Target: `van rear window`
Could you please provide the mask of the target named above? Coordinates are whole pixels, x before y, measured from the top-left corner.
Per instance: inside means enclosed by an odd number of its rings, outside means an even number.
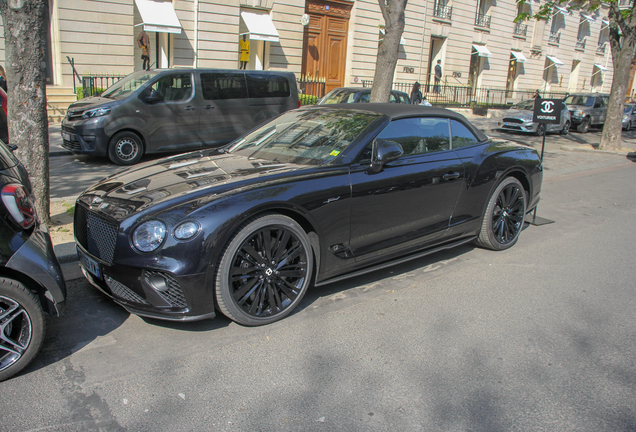
[[[290,97],[290,87],[288,78],[282,75],[253,73],[246,73],[246,75],[249,97],[254,98]]]
[[[239,99],[247,98],[247,89],[244,73],[202,73],[201,76],[203,99],[208,100]]]

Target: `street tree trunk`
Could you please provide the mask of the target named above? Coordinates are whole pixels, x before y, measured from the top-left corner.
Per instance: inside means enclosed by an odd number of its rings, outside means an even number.
[[[385,34],[383,40],[380,44],[376,61],[376,67],[373,82],[373,86],[370,97],[370,102],[389,102],[389,99],[398,58],[399,44],[404,29],[405,21],[405,8],[408,0],[378,0],[385,23]]]
[[[631,62],[634,56],[636,35],[636,17],[632,15],[625,20],[616,3],[609,3],[610,34],[609,39],[612,55],[614,72],[606,118],[603,128],[599,149],[622,149],[622,117],[629,79]]]
[[[0,8],[4,29],[5,57],[5,68],[7,73],[9,142],[17,146],[16,155],[27,169],[33,188],[36,209],[41,220],[46,223],[50,223],[49,168],[49,153],[47,107],[46,100],[46,33],[48,29],[48,0],[0,0]]]

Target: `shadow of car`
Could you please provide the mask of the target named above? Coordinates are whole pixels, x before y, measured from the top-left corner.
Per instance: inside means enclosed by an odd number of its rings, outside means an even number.
[[[46,325],[44,311],[58,316],[64,311],[66,296],[66,286],[59,263],[54,253],[53,247],[47,227],[38,219],[33,202],[32,190],[26,170],[4,143],[0,142],[0,269],[2,273],[0,277],[0,381],[7,379],[18,373],[32,361],[38,352],[44,339]]]
[[[564,135],[568,135],[571,124],[571,116],[567,106],[565,106],[561,113],[561,119],[559,124],[550,124],[533,122],[534,108],[535,99],[528,99],[513,105],[509,110],[505,112],[504,117],[498,121],[498,129],[505,131],[511,131],[536,134],[537,135],[543,135],[544,129],[549,132],[558,132]]]
[[[353,87],[342,87],[333,89],[317,101],[316,105],[322,105],[348,103],[368,103],[370,99],[371,88]],[[391,90],[389,102],[394,103],[410,104],[411,102],[409,95],[405,92],[395,90]]]

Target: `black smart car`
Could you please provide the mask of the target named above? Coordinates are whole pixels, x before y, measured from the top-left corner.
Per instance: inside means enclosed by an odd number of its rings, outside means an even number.
[[[31,186],[26,170],[4,143],[0,140],[0,356],[0,382],[16,374],[32,361],[41,347],[44,337],[46,325],[44,311],[52,315],[60,315],[65,308],[66,285],[46,226],[39,221],[33,203]]]

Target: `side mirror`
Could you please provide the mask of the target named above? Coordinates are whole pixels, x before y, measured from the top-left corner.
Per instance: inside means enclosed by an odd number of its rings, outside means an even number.
[[[404,154],[402,146],[398,143],[380,139],[376,139],[373,144],[373,149],[372,162],[369,170],[372,173],[379,173],[386,164],[399,158]]]
[[[156,90],[152,90],[149,96],[146,97],[145,102],[150,104],[160,102],[164,100],[163,96]]]

